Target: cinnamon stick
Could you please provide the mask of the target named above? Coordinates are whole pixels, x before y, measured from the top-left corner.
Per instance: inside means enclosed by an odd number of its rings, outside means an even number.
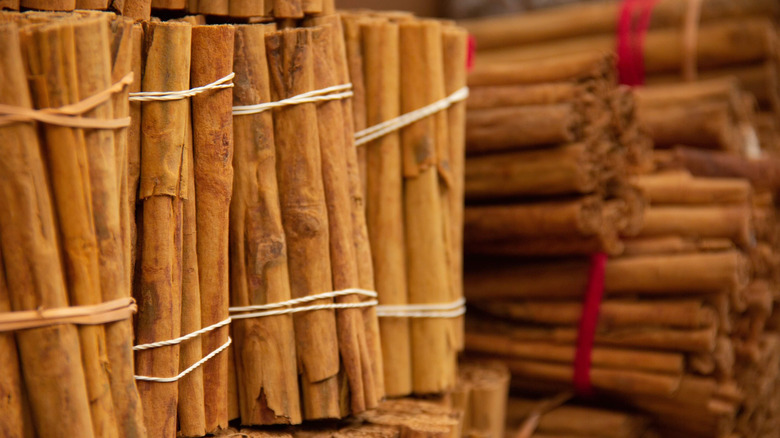
[[[633,184],[640,188],[648,201],[654,204],[737,204],[749,202],[751,194],[751,188],[748,181],[735,178],[694,178],[687,172],[668,172],[649,175],[642,175],[634,180]]]
[[[0,200],[7,208],[0,210],[0,239],[3,254],[15,254],[4,260],[6,280],[12,310],[33,310],[39,308],[68,307],[67,292],[57,245],[55,218],[36,131],[32,123],[19,123],[0,126],[0,145],[4,158],[0,163],[0,174],[3,178]],[[84,374],[81,364],[78,331],[73,325],[58,325],[17,332],[17,345],[31,412],[40,437],[60,435],[94,437]],[[0,45],[0,98],[2,103],[27,108],[33,107],[27,86],[18,29],[14,23],[0,24],[0,32],[6,44]],[[29,290],[37,290],[37,294],[30,294]]]
[[[404,166],[404,195],[408,290],[411,304],[446,303],[451,297],[451,282],[447,262],[447,248],[441,228],[443,221],[442,206],[438,189],[437,154],[438,150],[435,119],[427,118],[401,130]],[[406,113],[430,104],[444,97],[442,88],[439,96],[435,84],[442,79],[441,31],[439,22],[422,20],[400,23],[400,50],[407,55],[401,58],[401,112]],[[431,393],[440,392],[454,385],[456,350],[455,339],[447,339],[453,335],[449,320],[432,318],[411,321],[412,343],[413,387],[416,393]]]
[[[573,105],[564,103],[549,105],[534,105],[494,108],[470,111],[467,115],[466,124],[466,130],[467,151],[471,154],[527,148],[531,146],[573,142],[581,139],[581,114]]]
[[[201,326],[206,327],[224,320],[228,317],[229,295],[228,233],[229,225],[229,208],[232,191],[233,172],[232,165],[233,144],[232,109],[232,90],[228,88],[211,91],[192,97],[194,167],[196,198],[198,263],[201,295]],[[234,30],[231,25],[217,26],[194,26],[192,30],[192,73],[191,82],[193,87],[203,86],[222,78],[232,72],[234,41]],[[211,433],[227,426],[228,419],[227,382],[227,353],[218,355],[203,365],[206,424],[206,431]],[[207,354],[214,351],[227,342],[229,329],[226,325],[202,335],[202,349]]]
[[[190,165],[187,169],[187,198],[182,201],[182,245],[181,316],[181,332],[185,334],[194,332],[202,328],[201,321],[201,295],[200,291],[197,246],[197,210],[194,166]],[[185,437],[205,435],[206,420],[205,416],[203,371],[203,367],[198,367],[178,381],[178,398],[177,411],[179,426],[178,434]],[[198,336],[180,343],[179,369],[184,370],[203,358],[202,338]],[[189,112],[187,118],[187,126],[184,149],[186,163],[194,163],[193,150],[192,121]]]
[[[291,299],[286,246],[279,203],[272,112],[264,112],[259,114],[234,116],[234,194],[231,204],[231,305],[238,306],[283,302]],[[297,424],[301,421],[292,315],[279,315],[261,318],[233,320],[241,416],[243,424]],[[236,76],[233,95],[234,105],[250,105],[271,101],[268,69],[264,38],[272,29],[262,24],[236,27],[234,62],[233,66]],[[256,342],[254,333],[264,333],[268,346]],[[272,354],[279,359],[272,361],[264,359]],[[265,132],[261,137],[254,132]]]
[[[107,249],[119,259],[118,271],[122,274],[118,204],[112,205],[106,198],[109,190],[113,190],[113,196],[117,196],[113,135],[109,130],[80,130],[51,126],[47,126],[45,148],[64,253],[64,265],[68,273],[67,284],[70,301],[75,305],[99,304],[102,300],[101,288],[111,263],[117,263],[104,255]],[[38,107],[52,106],[57,107],[75,103],[110,87],[110,59],[107,17],[103,17],[55,22],[31,33],[28,47],[30,74],[41,76],[53,86],[47,89],[33,87]],[[99,436],[118,436],[117,422],[108,378],[105,333],[103,326],[82,326],[78,328],[94,433]],[[112,118],[110,100],[87,113],[97,118]],[[117,220],[115,230],[101,218],[112,212]],[[107,231],[115,232],[115,242],[106,242]],[[91,74],[86,77],[82,68],[88,68]],[[85,33],[90,34],[90,40],[84,40]],[[97,235],[103,230],[99,245]],[[68,69],[69,63],[77,68]],[[115,285],[121,290],[122,283]]]
[[[602,206],[598,197],[585,197],[571,201],[553,201],[523,204],[507,205],[472,206],[465,208],[464,232],[466,237],[466,245],[483,242],[496,241],[515,238],[581,236],[595,235],[602,224]]]
[[[341,290],[357,286],[359,281],[353,236],[354,231],[347,169],[345,135],[339,128],[345,126],[341,105],[338,101],[322,102],[317,105],[317,116],[323,185],[328,215],[330,246],[330,260],[334,290]],[[336,312],[339,347],[342,364],[350,393],[350,408],[353,413],[359,413],[376,404],[375,384],[370,363],[363,360],[369,356],[362,313],[359,309],[343,309]],[[313,45],[314,87],[318,89],[339,85],[335,73],[335,58],[332,34],[338,30],[329,24],[314,29],[312,36]],[[352,294],[335,300],[341,303],[358,303],[360,299]]]
[[[186,140],[187,114],[189,107],[187,100],[143,102],[141,172],[139,198],[143,200],[143,239],[141,253],[140,299],[137,320],[136,342],[140,344],[174,339],[181,335],[181,262],[182,199],[186,196],[187,163],[183,149]],[[144,91],[177,91],[190,89],[190,63],[191,27],[188,23],[149,23],[145,32],[146,58],[142,86]],[[176,424],[172,420],[176,415],[178,392],[176,382],[168,383],[138,381],[148,434],[153,436],[172,437],[176,435]],[[179,344],[136,352],[136,373],[143,376],[172,377],[179,373]]]
[[[465,194],[467,199],[473,200],[526,196],[563,195],[594,192],[600,184],[600,168],[594,148],[586,143],[576,143],[538,150],[517,152],[468,157],[465,171]]]
[[[367,167],[366,178],[366,214],[379,303],[385,305],[402,305],[408,303],[404,246],[402,165],[399,133],[393,132],[365,145]],[[372,49],[365,52],[365,74],[366,117],[367,123],[372,126],[400,115],[400,94],[398,25],[381,19],[375,19],[362,24],[363,45]],[[389,396],[405,395],[412,392],[412,375],[408,318],[382,318],[380,322],[386,391]]]
[[[24,389],[16,343],[13,333],[0,333],[0,365],[5,372],[0,377],[0,395],[2,395],[0,406],[5,416],[3,422],[0,426],[0,433],[4,436],[11,438],[25,438],[34,436],[34,427],[31,420],[29,407]],[[11,311],[11,306],[8,288],[6,283],[2,253],[0,251],[0,314]]]
[[[314,104],[301,104],[274,110],[274,131],[277,159],[277,170],[282,218],[288,249],[291,296],[295,298],[332,291],[332,283],[327,221],[315,108]],[[338,385],[339,361],[335,319],[332,309],[297,314],[294,318],[298,354],[304,418],[309,419],[340,417]],[[311,29],[287,29],[266,35],[266,46],[272,99],[276,101],[314,90]],[[311,304],[323,304],[333,300],[324,298]]]

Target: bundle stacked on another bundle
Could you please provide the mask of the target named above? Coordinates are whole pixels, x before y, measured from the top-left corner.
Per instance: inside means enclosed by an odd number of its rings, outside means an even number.
[[[465,249],[467,253],[487,255],[583,255],[603,251],[618,255],[622,250],[619,234],[632,235],[641,224],[643,200],[627,182],[629,176],[649,169],[652,165],[651,144],[636,122],[633,97],[629,91],[617,86],[614,75],[614,59],[611,55],[588,54],[566,57],[550,58],[541,62],[478,66],[470,75],[471,96],[468,101],[466,186]]]
[[[368,278],[378,293],[385,384],[389,397],[415,394],[439,394],[453,387],[457,377],[457,354],[462,348],[462,315],[465,309],[461,290],[462,250],[464,130],[466,86],[467,41],[465,31],[450,24],[415,18],[408,13],[344,13],[342,18],[349,62],[350,79],[354,89],[354,121],[362,186],[352,193],[353,199],[365,204],[371,254],[359,253],[360,263],[369,263],[366,272],[373,268],[374,276]]]

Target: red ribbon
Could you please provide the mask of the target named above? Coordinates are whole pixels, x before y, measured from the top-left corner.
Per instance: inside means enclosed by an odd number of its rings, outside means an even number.
[[[643,85],[645,80],[644,53],[644,42],[649,27],[653,9],[658,0],[624,0],[620,9],[617,26],[617,44],[616,51],[618,59],[617,64],[620,83],[631,86]]]
[[[587,289],[584,298],[582,312],[579,324],[578,336],[574,362],[573,384],[578,394],[585,396],[592,395],[593,391],[590,376],[592,352],[599,316],[600,307],[604,293],[605,277],[605,270],[608,256],[604,253],[597,253],[592,255]]]
[[[475,37],[471,34],[469,34],[467,40],[467,71],[471,71],[473,69],[475,61],[476,41]]]

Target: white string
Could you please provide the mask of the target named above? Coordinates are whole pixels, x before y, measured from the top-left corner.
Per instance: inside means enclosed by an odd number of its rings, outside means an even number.
[[[469,96],[469,91],[468,87],[463,87],[445,98],[426,106],[373,126],[355,133],[355,146],[360,146],[390,133],[405,127],[448,108],[455,103],[465,100]]]
[[[194,96],[209,90],[221,89],[234,87],[233,83],[226,83],[234,78],[235,73],[231,72],[230,74],[209,84],[187,90],[179,91],[149,91],[129,93],[129,101],[136,101],[145,102],[152,101],[167,101],[178,100]]]
[[[283,302],[260,305],[255,305],[229,308],[233,319],[245,319],[296,313],[308,311],[331,309],[338,309],[361,308],[375,306],[378,304],[376,292],[363,289],[353,288],[343,290],[327,292],[294,299],[288,300]],[[336,298],[347,295],[360,295],[372,298],[374,299],[356,303],[330,303],[298,307],[287,307],[298,304],[302,304],[322,299]],[[235,312],[258,311],[260,312],[244,313],[235,314]]]
[[[220,327],[227,325],[231,322],[231,318],[229,316],[228,318],[212,325],[183,336],[174,339],[151,343],[137,345],[133,347],[133,350],[138,351],[161,347],[166,346],[175,345],[187,340],[191,339]]]
[[[463,297],[453,302],[440,304],[418,304],[396,305],[382,305],[376,307],[377,317],[399,317],[422,318],[453,318],[465,314],[466,310],[466,302]]]
[[[244,115],[257,114],[272,109],[291,105],[343,99],[353,96],[352,87],[352,83],[328,87],[304,93],[278,101],[249,105],[233,106],[233,115]]]
[[[180,373],[176,376],[167,378],[163,378],[144,376],[134,376],[136,380],[153,382],[166,383],[176,382],[208,361],[226,349],[232,343],[232,339],[229,336],[227,342],[197,362]]]
[[[377,298],[377,292],[363,289],[354,288],[344,289],[345,290],[327,292],[288,300],[282,302],[259,305],[255,305],[235,307],[229,307],[229,312],[241,312],[259,310],[269,310],[306,303],[322,299],[335,298],[348,295],[361,295],[372,298]]]

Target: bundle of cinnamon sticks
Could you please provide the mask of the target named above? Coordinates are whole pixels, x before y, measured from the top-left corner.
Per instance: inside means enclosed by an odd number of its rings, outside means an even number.
[[[464,134],[467,46],[466,33],[450,23],[418,18],[402,13],[347,12],[342,15],[350,79],[354,93],[352,118],[357,135],[359,184],[350,192],[354,201],[365,210],[371,254],[359,254],[370,282],[377,292],[379,304],[394,309],[380,315],[381,346],[384,357],[384,382],[388,396],[441,393],[453,387],[456,381],[456,355],[462,348],[462,304],[461,300]],[[446,104],[405,124],[398,124],[422,109]],[[446,312],[439,314],[436,309],[444,307]]]
[[[466,179],[465,246],[467,253],[489,255],[570,255],[604,251],[615,254],[622,250],[619,234],[635,234],[642,218],[643,202],[636,190],[626,182],[629,175],[646,171],[652,167],[651,143],[638,122],[633,94],[615,84],[613,56],[592,54],[550,58],[542,62],[477,66],[470,75],[471,95],[468,102]]]
[[[3,152],[0,197],[4,206],[0,215],[0,244],[4,265],[0,279],[1,319],[7,327],[2,331],[3,369],[0,385],[3,394],[1,434],[8,437],[53,436],[147,437],[138,393],[134,379],[131,290],[124,253],[124,240],[130,233],[121,195],[127,155],[129,105],[127,98],[133,48],[132,21],[103,14],[29,14],[3,13],[0,28],[0,74],[3,84],[0,88],[0,148]]]

